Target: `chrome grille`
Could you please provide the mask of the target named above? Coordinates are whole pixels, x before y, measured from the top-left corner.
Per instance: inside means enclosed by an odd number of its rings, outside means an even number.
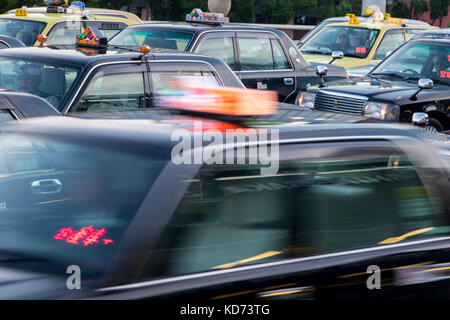
[[[327,92],[319,91],[316,96],[314,106],[316,109],[325,111],[341,113],[352,114],[356,114],[361,115],[364,106],[368,99],[368,98],[362,96],[338,95],[334,95]]]

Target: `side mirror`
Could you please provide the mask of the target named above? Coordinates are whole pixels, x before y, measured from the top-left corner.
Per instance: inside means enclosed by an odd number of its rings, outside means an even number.
[[[316,74],[320,76],[324,76],[327,75],[328,69],[326,66],[317,66],[316,69]]]
[[[412,100],[416,100],[417,99],[416,97],[418,93],[425,89],[432,89],[434,85],[433,81],[430,79],[420,79],[418,82],[418,86],[419,90],[414,93],[411,97],[410,99]]]
[[[322,87],[324,86],[324,80],[323,78],[326,74],[327,76],[328,68],[325,66],[320,66],[320,65],[316,67],[316,74],[320,77],[319,82],[319,86]]]
[[[344,55],[342,51],[333,51],[331,54],[332,58],[333,58],[329,63],[329,64],[333,63],[336,59],[343,59],[344,57]]]
[[[418,126],[422,127],[426,126],[429,122],[429,119],[428,114],[421,112],[415,112],[412,117],[412,124]]]
[[[420,89],[432,89],[434,85],[433,80],[429,79],[420,79],[418,83],[419,90]]]

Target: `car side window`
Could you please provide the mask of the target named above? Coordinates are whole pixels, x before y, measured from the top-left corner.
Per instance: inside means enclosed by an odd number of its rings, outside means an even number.
[[[274,70],[274,63],[272,51],[272,48],[269,37],[238,37],[237,39],[239,47],[241,67],[242,71],[265,70]]]
[[[383,60],[391,53],[399,47],[405,42],[405,37],[404,30],[400,29],[396,30],[387,30],[380,44],[377,49],[376,53],[373,60]]]
[[[234,49],[233,39],[231,35],[230,36],[220,37],[207,37],[203,39],[195,50],[196,53],[201,54],[207,56],[214,57],[219,59],[228,65],[232,70],[236,70],[235,62]]]
[[[286,56],[278,40],[275,39],[271,39],[272,48],[273,48],[274,63],[275,69],[289,69],[291,68],[288,61]]]
[[[75,111],[90,111],[113,110],[135,109],[145,107],[145,97],[144,74],[140,72],[124,73],[113,73],[111,74],[100,71],[92,79],[87,89],[84,93],[80,102]]]
[[[0,110],[0,123],[2,122],[11,121],[9,120],[14,120],[14,118],[12,114],[7,110]]]
[[[326,144],[323,149],[293,146],[286,147],[280,154],[290,154],[291,158],[280,161],[278,173],[261,177],[259,167],[255,165],[230,165],[204,166],[191,184],[162,235],[153,254],[149,259],[143,278],[178,275],[233,267],[276,260],[309,256],[326,253],[402,242],[445,232],[444,211],[436,196],[421,181],[417,169],[404,154],[391,147],[357,147],[337,149],[333,144]],[[305,154],[305,158],[296,159],[299,154]]]

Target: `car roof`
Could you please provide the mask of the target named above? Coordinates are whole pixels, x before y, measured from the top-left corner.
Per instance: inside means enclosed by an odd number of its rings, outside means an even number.
[[[421,25],[430,26],[430,24],[426,22],[418,20],[410,19],[403,19],[406,23],[408,25]],[[348,21],[348,17],[344,16],[342,17],[334,17],[328,18],[322,21],[331,22],[346,22]],[[369,17],[366,17],[356,16],[357,19],[361,22],[369,22],[367,21],[372,18]]]
[[[450,28],[444,28],[442,29],[425,29],[424,31],[420,31],[422,32],[416,34],[415,37],[434,36],[443,36],[450,37]]]
[[[280,30],[272,28],[259,26],[255,25],[247,25],[235,23],[217,24],[218,25],[209,24],[181,22],[148,21],[141,24],[130,26],[129,28],[145,29],[149,27],[155,28],[177,30],[184,31],[188,31],[194,33],[202,32],[207,30],[211,30],[215,29],[220,30],[237,30],[244,31],[248,30],[255,31],[269,31],[273,32],[277,34],[285,34]]]
[[[121,61],[136,60],[141,58],[142,54],[138,52],[120,52],[112,50],[108,50],[105,54],[91,55],[86,55],[74,49],[60,49],[52,47],[46,47],[42,48],[34,47],[23,47],[21,48],[9,48],[0,50],[0,57],[5,56],[17,58],[38,59],[40,58],[47,61],[50,59],[56,63],[62,63],[72,65],[86,66],[91,63],[99,61]],[[213,57],[204,56],[196,54],[184,53],[177,52],[179,53],[156,52],[149,55],[149,60],[171,60],[175,61],[180,60],[205,61],[214,66],[219,60]]]
[[[407,43],[418,43],[416,42],[425,43],[430,43],[437,44],[435,43],[442,44],[449,46],[450,44],[450,38],[432,38],[421,37],[417,38],[413,38]]]
[[[413,27],[411,26],[425,28],[427,27],[429,28],[433,28],[432,26],[421,24],[412,24],[412,23],[404,25],[390,23],[382,22],[378,22],[360,21],[359,23],[355,24],[351,24],[347,22],[335,22],[331,23],[324,27],[333,26],[338,26],[357,27],[373,29],[381,29],[394,28],[398,28]]]
[[[65,117],[48,117],[27,119],[21,122],[20,126],[12,124],[6,124],[2,131],[20,132],[68,138],[72,137],[110,141],[116,139],[150,145],[155,143],[169,147],[176,143],[171,138],[173,130],[182,126],[175,123],[166,123],[149,119],[95,119],[87,120],[80,118],[63,116]],[[294,123],[287,125],[276,125],[269,128],[279,129],[280,139],[301,139],[328,140],[339,136],[342,141],[355,140],[355,136],[362,137],[372,140],[389,140],[393,137],[409,137],[413,139],[423,139],[423,135],[420,130],[409,124],[374,123],[356,124],[329,124],[307,125],[298,125]],[[201,134],[200,131],[192,134]]]
[[[103,8],[95,8],[87,7],[85,10],[88,14],[93,15],[103,15],[120,16],[118,15],[125,17],[138,23],[142,23],[142,20],[135,14],[131,12],[126,11],[109,9]],[[28,14],[33,13],[46,13],[48,7],[32,7],[26,9]],[[9,14],[15,14],[15,9],[14,9],[7,12]],[[72,8],[68,7],[67,10],[70,13],[72,13]]]
[[[32,117],[52,115],[60,115],[60,112],[56,109],[44,99],[35,95],[28,93],[24,92],[20,92],[7,89],[0,89],[0,97],[4,98],[5,97],[13,104],[12,111],[16,108],[26,117]]]
[[[82,20],[83,18],[82,14],[62,13],[46,13],[42,12],[34,13],[33,12],[28,14],[25,16],[17,16],[14,14],[8,14],[10,13],[0,15],[0,19],[5,18],[23,20],[36,21],[50,23],[61,21],[74,20]],[[129,24],[133,24],[137,23],[130,19],[123,18],[107,15],[101,15],[89,14],[87,16],[87,20],[105,20],[110,21],[123,22]]]

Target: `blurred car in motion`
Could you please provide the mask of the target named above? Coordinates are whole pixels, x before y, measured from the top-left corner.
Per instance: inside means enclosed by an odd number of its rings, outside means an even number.
[[[417,33],[425,29],[436,28],[429,25],[413,20],[407,21],[403,19],[393,18],[381,15],[375,16],[361,20],[352,15],[349,17],[347,22],[330,23],[326,25],[319,31],[300,46],[300,50],[307,61],[314,62],[329,63],[333,60],[334,64],[343,66],[349,68],[367,65],[376,65],[388,56],[400,46],[411,38]],[[341,54],[336,61],[334,53],[340,52]]]
[[[376,67],[365,77],[321,88],[311,87],[299,97],[301,105],[325,111],[363,115],[377,119],[387,121],[411,122],[414,112],[426,112],[429,117],[428,129],[442,131],[450,129],[449,109],[450,99],[450,39],[431,39],[423,38],[406,43]]]
[[[0,35],[4,35],[19,40],[27,46],[38,46],[37,36],[41,34],[47,36],[48,40],[48,45],[75,45],[75,37],[83,31],[86,27],[93,26],[97,27],[107,38],[114,36],[115,34],[129,26],[138,23],[133,20],[125,18],[106,15],[101,15],[97,16],[86,11],[68,12],[66,8],[54,6],[48,6],[45,12],[38,12],[28,11],[29,8],[17,9],[12,13],[0,14]]]
[[[54,299],[87,298],[114,299],[209,299],[222,301],[237,298],[261,301],[276,299],[366,299],[449,298],[448,268],[450,261],[448,159],[441,155],[449,150],[449,145],[406,125],[366,124],[330,124],[306,125],[303,121],[273,124],[267,122],[271,115],[246,117],[204,113],[163,115],[150,120],[84,120],[67,117],[27,120],[20,125],[5,125],[0,134],[0,210],[2,218],[0,222],[0,299]],[[369,266],[379,266],[381,291],[367,288]],[[78,270],[81,278],[78,290],[68,285],[71,270]],[[228,130],[233,130],[239,140],[223,140]],[[215,136],[214,154],[207,151],[213,141],[204,134]],[[221,162],[218,156],[225,153],[231,161]],[[258,162],[251,161],[252,151],[258,154]],[[269,174],[262,174],[262,169],[275,169]],[[258,140],[245,139],[257,134]],[[178,155],[186,161],[179,164]]]
[[[308,84],[314,85],[320,82],[321,77],[316,74],[316,65],[307,62],[289,37],[282,31],[269,28],[232,24],[223,24],[219,19],[213,22],[209,21],[194,20],[189,14],[185,23],[145,23],[127,28],[110,40],[109,45],[112,49],[123,49],[139,51],[140,46],[145,45],[170,51],[190,52],[218,58],[227,64],[238,76],[247,88],[278,91],[279,97],[279,102],[294,103],[299,91],[305,89]],[[327,82],[347,78],[347,73],[344,68],[336,66],[328,66],[328,73],[323,80]]]

